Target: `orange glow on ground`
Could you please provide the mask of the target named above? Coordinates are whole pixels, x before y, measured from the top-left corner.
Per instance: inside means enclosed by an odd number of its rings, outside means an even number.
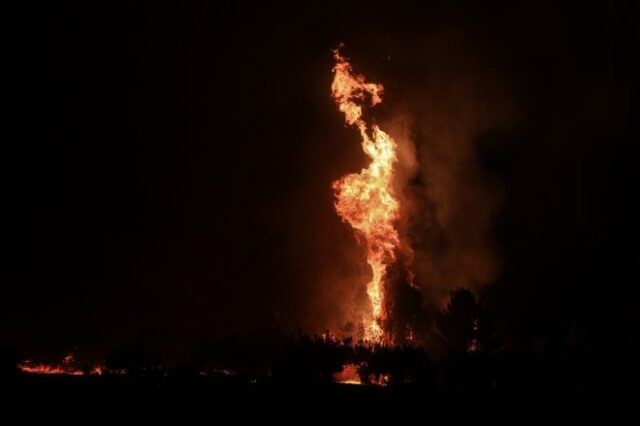
[[[75,365],[76,361],[73,354],[67,354],[59,364],[54,364],[36,363],[31,360],[26,360],[18,365],[18,369],[24,373],[37,374],[60,375],[78,376],[87,375],[102,375],[104,368],[99,365],[92,366],[89,370],[84,370],[79,368]]]
[[[359,376],[358,371],[358,366],[354,364],[346,364],[341,372],[334,375],[334,381],[338,383],[347,384],[361,385],[362,383]]]

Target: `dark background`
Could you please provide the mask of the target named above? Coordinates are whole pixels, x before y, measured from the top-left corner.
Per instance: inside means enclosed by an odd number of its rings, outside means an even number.
[[[578,333],[591,345],[637,344],[638,260],[640,197],[638,163],[638,6],[632,3],[513,5],[509,2],[337,3],[278,5],[220,2],[161,2],[47,3],[16,15],[6,55],[9,112],[3,145],[0,329],[1,342],[37,357],[58,357],[76,345],[97,358],[116,344],[141,340],[170,356],[181,356],[203,341],[226,333],[325,329],[339,293],[318,284],[326,270],[351,269],[355,241],[332,209],[331,181],[362,166],[361,153],[329,95],[332,62],[331,49],[343,41],[357,69],[385,85],[392,104],[394,87],[408,91],[429,75],[427,66],[410,55],[424,42],[454,32],[474,41],[466,55],[492,57],[513,90],[523,122],[487,133],[476,144],[483,169],[502,183],[505,197],[492,229],[503,254],[501,274],[482,292],[502,331],[515,341],[526,342]]]

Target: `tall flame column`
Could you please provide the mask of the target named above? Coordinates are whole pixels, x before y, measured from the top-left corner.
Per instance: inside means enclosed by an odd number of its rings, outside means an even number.
[[[336,198],[335,207],[341,218],[352,226],[358,235],[363,237],[366,247],[367,261],[372,270],[372,279],[367,285],[367,292],[371,305],[371,314],[364,322],[365,340],[384,343],[385,336],[383,325],[386,318],[384,285],[388,266],[395,261],[395,250],[399,245],[399,235],[394,225],[399,217],[399,203],[394,195],[392,185],[397,146],[394,140],[376,125],[369,125],[362,119],[362,107],[367,105],[374,106],[382,102],[383,85],[366,82],[364,75],[354,75],[348,59],[341,55],[339,48],[333,51],[336,64],[333,69],[334,77],[331,88],[333,96],[340,110],[345,116],[346,124],[359,130],[364,152],[371,159],[371,163],[359,173],[347,175],[332,183]]]

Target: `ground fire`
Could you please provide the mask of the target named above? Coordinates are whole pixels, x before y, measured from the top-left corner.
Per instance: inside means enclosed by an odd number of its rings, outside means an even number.
[[[66,355],[60,363],[49,364],[43,363],[37,363],[31,360],[26,360],[18,365],[19,370],[26,373],[37,374],[68,375],[76,376],[87,375],[101,375],[104,368],[100,365],[94,365],[83,368],[79,367],[73,353]]]

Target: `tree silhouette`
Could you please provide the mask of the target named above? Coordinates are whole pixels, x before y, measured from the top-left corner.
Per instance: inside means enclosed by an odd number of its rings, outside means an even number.
[[[448,349],[451,353],[463,353],[473,349],[474,340],[476,336],[479,325],[479,317],[480,309],[475,297],[472,292],[463,288],[451,291],[450,300],[444,312],[440,317],[439,326],[440,330],[446,338]]]
[[[277,382],[314,383],[330,383],[333,379],[334,375],[342,370],[347,359],[348,349],[336,340],[321,336],[312,337],[305,335],[298,336],[285,341],[281,355],[274,363],[272,370],[272,380]]]

